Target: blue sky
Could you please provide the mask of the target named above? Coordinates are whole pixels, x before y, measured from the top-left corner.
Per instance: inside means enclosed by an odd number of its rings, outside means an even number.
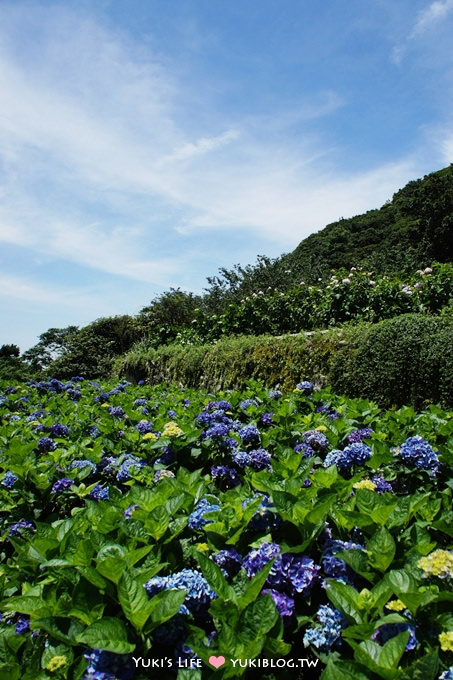
[[[274,257],[292,250],[302,239],[340,217],[349,217],[380,206],[406,183],[453,162],[453,50],[453,0],[127,0],[28,1],[0,2],[0,314],[3,321],[0,343],[17,343],[24,352],[47,328],[86,324],[102,316],[135,313],[170,286],[200,292],[218,268],[254,262],[258,253]]]

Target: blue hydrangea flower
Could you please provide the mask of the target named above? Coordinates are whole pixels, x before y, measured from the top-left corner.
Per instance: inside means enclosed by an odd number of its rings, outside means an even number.
[[[410,635],[406,646],[405,651],[411,651],[415,649],[418,643],[415,632],[414,626],[408,623],[389,623],[381,626],[372,634],[371,638],[382,645],[390,639],[403,632],[409,631]]]
[[[69,434],[69,429],[70,428],[65,425],[61,424],[54,424],[48,427],[48,429],[51,437],[59,437],[64,438],[68,436]]]
[[[15,537],[22,537],[21,531],[25,529],[35,530],[34,524],[25,520],[22,520],[18,522],[13,524],[9,528],[8,535]]]
[[[205,615],[211,601],[216,595],[200,572],[196,570],[188,569],[183,570],[165,577],[159,576],[151,578],[144,586],[150,597],[165,590],[186,590],[187,592],[184,602],[179,611],[180,614],[185,614],[189,612],[196,616],[200,616]]]
[[[238,432],[239,436],[243,443],[247,444],[258,443],[260,440],[260,433],[257,427],[250,425],[246,425]]]
[[[332,465],[335,465],[340,468],[348,469],[355,465],[361,465],[369,460],[372,455],[372,449],[363,443],[354,443],[342,450],[334,450],[327,454],[323,464],[326,468]]]
[[[240,409],[246,411],[250,406],[258,407],[258,402],[254,399],[251,398],[243,400],[240,404]]]
[[[147,406],[148,400],[145,398],[138,398],[134,400],[133,405],[135,408],[143,406],[141,407],[143,407]]]
[[[268,397],[276,400],[282,397],[283,393],[280,390],[276,389],[277,390],[272,390],[268,392]]]
[[[141,433],[139,434],[144,434],[151,433],[152,431],[152,422],[148,420],[149,421],[142,421],[137,424],[136,429]]]
[[[333,409],[332,409],[327,406],[321,404],[316,408],[316,412],[319,413],[324,414],[330,418],[328,419],[336,419],[340,417],[339,413]]]
[[[352,584],[355,573],[341,558],[336,557],[336,553],[345,550],[358,550],[364,552],[365,548],[361,545],[352,541],[345,541],[332,539],[330,532],[325,532],[326,537],[322,544],[322,552],[321,565],[326,576],[347,584]]]
[[[98,502],[101,501],[110,501],[109,494],[109,487],[103,487],[98,483],[90,492],[88,495],[89,498]]]
[[[342,630],[348,625],[346,620],[343,616],[340,611],[333,608],[329,605],[321,605],[317,613],[316,618],[319,624],[307,629],[304,636],[303,641],[304,647],[311,645],[320,651],[327,652],[340,641]]]
[[[310,430],[303,433],[303,438],[305,443],[309,446],[315,451],[324,451],[328,448],[329,442],[325,434],[317,430]]]
[[[71,479],[67,478],[63,478],[59,480],[58,480],[53,484],[52,489],[52,493],[58,494],[63,492],[70,488],[74,483],[75,482]]]
[[[124,410],[120,407],[109,407],[108,411],[113,417],[122,418],[123,418],[125,414]]]
[[[89,663],[81,680],[133,680],[136,674],[136,667],[130,655],[119,655],[112,652],[108,652],[101,650],[94,649],[83,655]]]
[[[197,505],[195,509],[191,514],[189,518],[188,525],[191,529],[196,530],[201,530],[208,524],[216,522],[214,519],[205,519],[203,516],[208,513],[222,510],[218,504],[210,504],[208,500],[202,499]]]
[[[247,526],[247,528],[253,531],[265,531],[267,532],[280,527],[282,523],[282,518],[276,511],[274,506],[267,496],[264,496],[259,506]],[[246,499],[243,503],[243,507],[245,507],[252,499]]]
[[[4,476],[1,483],[4,486],[8,489],[12,489],[19,477],[10,471],[7,471]]]
[[[268,427],[274,424],[275,424],[275,422],[273,418],[275,414],[271,413],[266,413],[264,414],[263,414],[259,421],[262,426]]]
[[[30,629],[30,620],[20,616],[15,626],[15,634],[23,634],[29,631]]]
[[[301,392],[306,396],[307,396],[311,395],[314,389],[314,385],[312,382],[308,381],[302,381],[296,385],[296,390]]]
[[[453,665],[446,670],[439,676],[439,680],[453,680]]]
[[[434,473],[438,471],[439,460],[437,455],[433,450],[428,442],[418,435],[407,438],[407,440],[400,446],[400,454],[401,458],[407,465],[416,467],[416,468],[428,470]]]
[[[99,429],[96,425],[93,425],[89,427],[86,434],[92,438],[93,439],[95,439],[99,437],[101,433]]]
[[[75,460],[70,464],[69,469],[73,469],[82,470],[87,468],[91,468],[90,469],[91,474],[95,473],[97,469],[97,467],[95,463],[89,460]]]
[[[127,454],[124,459],[116,475],[117,480],[122,483],[131,480],[133,472],[137,473],[149,464],[146,461],[140,460],[136,458],[130,454]]]
[[[311,457],[315,455],[315,451],[314,450],[308,443],[304,442],[302,443],[297,444],[294,448],[294,452],[297,453],[301,453],[303,458],[306,458]]]
[[[248,465],[253,469],[259,471],[265,469],[271,470],[271,456],[267,450],[263,448],[260,448],[255,450],[250,451],[248,455]]]
[[[388,482],[380,475],[374,475],[371,479],[372,483],[375,484],[376,489],[374,490],[378,493],[384,493],[388,492],[390,493],[394,493],[392,485]]]
[[[51,438],[45,437],[40,439],[39,439],[37,447],[40,452],[49,452],[54,451],[57,449],[57,445]]]

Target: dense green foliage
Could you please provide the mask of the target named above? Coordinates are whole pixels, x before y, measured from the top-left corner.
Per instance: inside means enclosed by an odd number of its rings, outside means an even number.
[[[452,513],[453,418],[435,405],[418,414],[412,407],[384,413],[372,402],[336,396],[328,390],[314,392],[306,381],[286,395],[249,382],[244,392],[209,393],[175,387],[92,383],[79,379],[65,384],[55,381],[10,387],[0,383],[0,549],[2,562],[0,584],[0,677],[5,680],[86,680],[97,677],[112,680],[215,680],[293,680],[300,675],[327,680],[435,680],[451,663],[453,620],[451,612],[453,574]],[[297,664],[302,657],[318,664],[312,673]],[[161,662],[154,670],[141,666],[140,659]],[[225,552],[235,549],[235,563],[223,562]],[[191,659],[194,669],[179,667]]]

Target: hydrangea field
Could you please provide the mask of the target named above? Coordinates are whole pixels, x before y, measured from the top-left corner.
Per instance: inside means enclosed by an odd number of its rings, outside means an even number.
[[[209,394],[180,387],[98,383],[75,377],[66,383],[55,380],[0,386],[0,517],[1,563],[0,680],[113,680],[241,678],[270,680],[312,678],[327,680],[453,680],[453,416],[434,405],[419,413],[410,407],[384,412],[371,402],[341,397],[303,381],[287,394],[249,381],[246,390]]]

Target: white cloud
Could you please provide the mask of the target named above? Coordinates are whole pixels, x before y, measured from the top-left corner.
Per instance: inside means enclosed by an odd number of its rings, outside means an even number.
[[[449,12],[453,11],[453,0],[436,0],[420,13],[412,31],[411,36],[414,37],[420,35],[444,18],[446,17]]]
[[[0,210],[0,240],[127,278],[166,286],[175,284],[191,267],[203,244],[204,234],[217,230],[226,241],[229,233],[249,233],[251,237],[287,250],[313,231],[342,215],[347,217],[381,204],[417,173],[416,163],[409,158],[364,172],[339,176],[331,170],[339,150],[325,145],[319,133],[307,133],[306,123],[333,114],[348,102],[334,90],[323,90],[290,110],[229,120],[227,114],[207,110],[197,123],[198,99],[192,99],[190,84],[181,83],[151,55],[130,43],[126,38],[64,8],[22,10],[8,4],[0,8],[0,89],[3,95],[0,122],[0,145],[3,206]],[[205,257],[212,271],[218,265]],[[181,243],[172,248],[179,235]]]

